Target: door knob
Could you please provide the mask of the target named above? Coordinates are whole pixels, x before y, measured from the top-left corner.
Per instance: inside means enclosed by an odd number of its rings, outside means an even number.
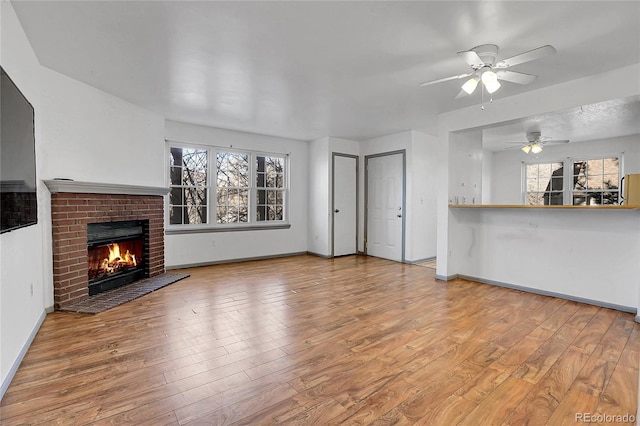
[[[334,211],[335,213],[339,213],[339,209],[335,209]]]
[[[403,216],[401,214],[397,214],[397,217],[400,218]]]

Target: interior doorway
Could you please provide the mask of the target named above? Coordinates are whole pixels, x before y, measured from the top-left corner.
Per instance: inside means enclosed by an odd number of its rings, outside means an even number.
[[[332,239],[332,256],[341,256],[355,254],[357,253],[358,191],[358,156],[338,153],[333,153],[332,160],[332,228],[333,232]]]
[[[391,152],[365,156],[365,210],[365,254],[401,262],[405,261],[405,251],[404,247],[405,235],[405,226],[406,150]]]

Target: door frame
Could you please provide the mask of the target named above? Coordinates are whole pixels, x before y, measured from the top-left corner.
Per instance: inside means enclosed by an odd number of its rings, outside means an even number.
[[[331,249],[330,257],[334,258],[335,236],[335,216],[334,212],[335,208],[335,160],[337,156],[341,157],[352,158],[356,160],[356,167],[355,171],[356,175],[356,197],[355,202],[356,214],[355,229],[356,249],[355,254],[358,254],[358,247],[359,235],[358,231],[359,209],[359,156],[350,154],[336,152],[332,152],[331,175],[331,180],[332,184],[331,191]]]
[[[405,264],[405,245],[406,223],[406,149],[402,149],[398,150],[368,155],[363,158],[365,163],[364,170],[365,175],[364,178],[364,254],[367,255],[368,249],[368,192],[369,182],[368,165],[369,159],[374,158],[401,154],[402,156],[402,209],[402,224],[401,247],[401,262]]]

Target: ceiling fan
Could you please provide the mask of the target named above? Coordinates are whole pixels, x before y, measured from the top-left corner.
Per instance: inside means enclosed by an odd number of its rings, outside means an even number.
[[[530,131],[532,132],[527,132],[526,137],[527,142],[509,142],[513,144],[521,145],[520,149],[524,152],[528,154],[530,152],[537,154],[541,152],[544,145],[549,144],[560,144],[569,143],[569,140],[554,140],[549,137],[541,135],[541,132],[537,131]]]
[[[506,70],[507,68],[547,56],[556,53],[556,49],[549,44],[496,62],[498,54],[498,46],[493,44],[483,44],[475,47],[468,51],[457,52],[472,69],[471,72],[422,83],[418,86],[426,86],[443,82],[471,77],[462,85],[461,90],[456,99],[473,93],[480,82],[490,95],[500,88],[500,80],[518,84],[528,84],[534,81],[537,76],[530,74]]]

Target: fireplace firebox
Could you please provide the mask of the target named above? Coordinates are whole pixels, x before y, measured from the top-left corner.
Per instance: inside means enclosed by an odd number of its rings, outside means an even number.
[[[145,242],[148,226],[148,221],[138,220],[122,221],[87,224],[88,270],[88,279],[89,295],[93,295],[125,285],[143,278],[148,275],[145,263]]]

